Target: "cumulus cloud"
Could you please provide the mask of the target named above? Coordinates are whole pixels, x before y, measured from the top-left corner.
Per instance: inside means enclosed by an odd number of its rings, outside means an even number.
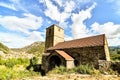
[[[11,48],[21,48],[32,43],[36,41],[44,41],[44,39],[42,35],[44,35],[42,32],[34,31],[32,32],[31,33],[31,34],[27,36],[22,36],[19,34],[10,33],[0,32],[0,42],[4,43],[5,45]]]
[[[114,24],[113,22],[109,22],[102,24],[100,24],[96,22],[95,23],[91,25],[91,31],[95,34],[106,34],[106,35],[108,39],[109,45],[117,45],[119,44],[115,44],[117,43],[115,42],[120,43],[120,38],[119,40],[120,34],[120,24]]]
[[[92,15],[91,16],[91,11],[95,8],[96,4],[95,2],[92,6],[85,10],[81,10],[77,15],[77,13],[73,13],[71,18],[73,23],[71,27],[72,28],[72,32],[73,38],[80,38],[90,35],[89,33],[88,35],[89,32],[84,22],[85,20],[90,19]]]
[[[4,43],[5,45],[9,47],[14,48],[22,47],[31,43],[30,41],[25,39],[26,38],[18,35],[17,35],[9,33],[4,33],[0,32],[0,42]],[[6,41],[7,41],[7,42],[6,43]]]
[[[51,19],[56,21],[59,22],[59,25],[68,24],[64,22],[69,18],[70,18],[71,14],[71,13],[74,9],[75,3],[72,1],[67,1],[63,4],[64,6],[64,11],[60,12],[59,8],[49,0],[45,0],[46,6],[47,8],[44,13],[45,13],[45,15]],[[61,3],[63,2],[57,1],[56,1],[61,7]]]
[[[29,34],[29,30],[35,30],[41,27],[42,23],[42,21],[43,21],[41,17],[38,17],[34,15],[30,14],[22,14],[26,17],[21,18],[14,16],[4,16],[0,17],[0,24],[6,28],[10,30],[23,32]]]
[[[104,24],[100,24],[96,22],[95,23],[91,25],[91,29],[92,27],[91,31],[92,29],[94,33],[102,33],[106,34],[109,38],[116,37],[117,37],[118,34],[119,36],[120,32],[120,25],[119,24],[115,24],[112,22],[108,22]]]
[[[45,35],[45,33],[43,32],[42,32],[35,31],[31,32],[27,39],[33,41],[44,41],[44,37],[41,35]]]

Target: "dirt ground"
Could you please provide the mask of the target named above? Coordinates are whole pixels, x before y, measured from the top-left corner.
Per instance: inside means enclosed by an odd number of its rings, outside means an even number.
[[[51,74],[43,77],[41,76],[30,77],[21,79],[18,80],[120,80],[120,76],[114,75],[89,75],[75,74],[68,74],[64,75],[54,74],[55,75]]]

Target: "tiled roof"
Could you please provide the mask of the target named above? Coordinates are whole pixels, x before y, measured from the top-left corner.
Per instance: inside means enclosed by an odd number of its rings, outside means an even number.
[[[61,42],[52,47],[51,47],[46,50],[52,50],[61,49],[74,48],[86,47],[99,46],[103,46],[105,43],[105,34],[101,34],[103,35],[100,35],[89,37],[78,39],[69,41]]]
[[[64,58],[66,59],[64,60],[74,60],[72,57],[63,51],[61,50],[55,50],[56,52]]]

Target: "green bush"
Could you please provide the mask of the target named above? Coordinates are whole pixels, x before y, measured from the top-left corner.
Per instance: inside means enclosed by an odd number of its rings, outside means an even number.
[[[93,66],[85,65],[81,65],[75,68],[75,72],[82,74],[93,74],[95,69],[94,68]]]
[[[64,66],[56,67],[51,71],[48,73],[59,74],[72,73],[86,74],[99,74],[99,71],[94,68],[93,66],[85,65],[80,65],[80,66],[70,69],[68,69],[65,67]]]
[[[120,61],[120,54],[115,53],[111,53],[110,56],[111,60],[116,61]]]
[[[4,63],[4,59],[3,61],[2,57],[0,57],[0,65],[3,65]]]
[[[41,75],[39,73],[31,71],[26,70],[22,71],[18,71],[11,69],[13,68],[6,68],[8,67],[0,69],[0,80],[5,80],[18,79],[22,78],[27,77],[38,75]]]
[[[4,65],[9,68],[11,68],[15,65],[20,64],[28,64],[29,62],[29,60],[24,58],[20,58],[16,59],[17,58],[10,58],[12,59],[8,59],[4,61]]]
[[[31,66],[38,64],[38,58],[36,57],[32,57],[34,58],[30,59],[30,65],[33,65]]]
[[[60,67],[56,66],[56,67],[48,73],[52,74],[50,73],[55,74],[65,74],[67,71],[66,67],[62,66],[58,66]]]

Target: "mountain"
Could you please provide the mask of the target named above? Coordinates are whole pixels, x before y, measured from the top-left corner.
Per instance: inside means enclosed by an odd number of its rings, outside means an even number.
[[[10,51],[10,49],[6,46],[4,44],[0,43],[0,51],[5,52],[3,53],[8,54]]]
[[[44,53],[45,43],[43,42],[34,42],[34,43],[29,45],[22,48],[12,49],[13,51],[20,52],[24,52],[29,54],[40,55],[43,53]]]

